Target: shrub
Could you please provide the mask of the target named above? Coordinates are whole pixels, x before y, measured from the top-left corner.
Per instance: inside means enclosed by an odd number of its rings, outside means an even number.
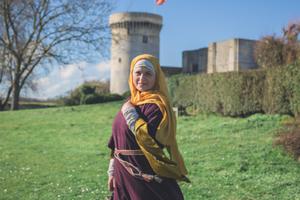
[[[131,94],[130,91],[127,91],[122,94],[123,99],[127,99]]]
[[[264,112],[271,114],[276,114],[274,113],[283,114],[291,114],[290,105],[289,99],[291,95],[290,92],[291,92],[288,88],[288,84],[289,80],[287,76],[287,68],[282,67],[280,68],[269,70],[267,70],[267,72],[264,89],[263,104],[263,108]]]
[[[254,53],[255,60],[261,67],[266,68],[278,67],[290,64],[292,64],[297,61],[300,57],[300,44],[298,40],[298,36],[300,32],[300,22],[296,23],[291,23],[285,28],[283,28],[283,36],[279,37],[271,36],[266,36],[257,42]]]
[[[96,90],[95,86],[86,84],[85,82],[83,85],[79,87],[79,89],[81,93],[81,95],[83,95],[94,94],[95,92],[95,88]]]
[[[279,134],[275,140],[274,143],[276,145],[280,145],[284,147],[284,149],[296,159],[298,159],[300,162],[300,118],[292,118],[295,119],[291,122],[293,123],[285,123],[285,131]]]
[[[209,74],[187,75],[176,75],[168,79],[168,84],[173,105],[179,107],[180,110],[184,110],[189,114],[193,113],[208,112],[218,113],[231,116],[244,116],[255,113],[262,112],[273,114],[290,114],[298,116],[300,112],[300,61],[283,67],[278,67],[267,69],[254,70],[242,72],[232,72]]]
[[[277,38],[274,36],[266,36],[256,43],[256,46],[254,52],[254,56],[256,61],[258,65],[264,68],[269,68],[281,66],[284,64],[284,58],[283,54],[284,44],[283,40],[281,38]]]
[[[248,72],[233,72],[213,74],[183,75],[178,75],[170,78],[168,83],[173,104],[181,109],[185,109],[188,113],[209,112],[220,113],[224,115],[236,116],[239,115],[247,115],[256,112],[261,112],[262,108],[261,98],[263,90],[263,80],[266,74],[262,71],[250,71]]]
[[[111,101],[119,100],[123,99],[123,97],[117,94],[110,94],[109,91],[109,83],[107,82],[91,81],[84,83],[72,91],[71,91],[69,96],[62,98],[63,100],[63,104],[66,105],[73,105],[88,104],[101,103]]]

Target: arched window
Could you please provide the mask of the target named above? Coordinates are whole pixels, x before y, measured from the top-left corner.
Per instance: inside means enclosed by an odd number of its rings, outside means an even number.
[[[143,39],[143,43],[148,43],[148,36],[145,36],[144,34]]]

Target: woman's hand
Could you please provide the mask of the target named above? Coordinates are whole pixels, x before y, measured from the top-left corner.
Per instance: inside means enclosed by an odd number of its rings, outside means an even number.
[[[134,107],[130,102],[130,100],[128,100],[128,101],[124,103],[121,109],[122,113],[123,113],[130,108],[134,108]]]
[[[109,191],[113,191],[115,186],[115,181],[113,176],[108,176],[108,189]]]

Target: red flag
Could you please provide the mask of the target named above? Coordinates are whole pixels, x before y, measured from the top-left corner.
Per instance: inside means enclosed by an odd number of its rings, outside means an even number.
[[[166,0],[156,0],[156,4],[159,5],[163,5],[161,4],[165,3]]]

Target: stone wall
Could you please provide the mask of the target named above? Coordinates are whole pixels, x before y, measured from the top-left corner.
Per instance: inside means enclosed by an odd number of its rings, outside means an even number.
[[[183,70],[181,70],[185,73],[197,73],[202,72],[206,73],[207,71],[207,62],[208,58],[207,54],[208,52],[208,48],[200,48],[200,49],[185,51],[183,51],[182,56],[182,66]]]
[[[182,68],[180,67],[164,66],[161,66],[161,68],[165,76],[166,77],[167,77],[178,74],[182,73]]]
[[[129,12],[127,13],[117,13],[110,16],[109,24],[110,24],[112,36],[111,53],[111,63],[110,92],[113,93],[123,94],[125,92],[129,90],[128,81],[131,60],[136,56],[142,54],[146,53],[151,54],[159,58],[160,32],[162,25],[162,17],[158,15],[147,13]]]
[[[208,51],[208,61],[207,72],[210,73],[218,72],[237,71],[257,68],[257,64],[255,63],[254,56],[254,47],[256,41],[252,40],[242,39],[232,39],[220,42],[216,42],[209,44]]]
[[[254,58],[254,50],[256,42],[257,41],[253,40],[240,39],[239,42],[239,52],[238,57],[239,63],[239,70],[252,69],[258,68],[258,66]]]

